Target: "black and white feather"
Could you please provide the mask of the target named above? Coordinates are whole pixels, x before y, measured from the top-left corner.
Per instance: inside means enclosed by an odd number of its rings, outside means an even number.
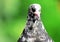
[[[30,5],[30,6],[28,10],[28,16],[26,26],[23,31],[23,33],[22,33],[20,38],[19,38],[18,42],[53,42],[51,38],[50,39],[50,35],[49,37],[45,29],[41,20],[40,14],[41,12],[41,6],[38,4],[34,4]]]

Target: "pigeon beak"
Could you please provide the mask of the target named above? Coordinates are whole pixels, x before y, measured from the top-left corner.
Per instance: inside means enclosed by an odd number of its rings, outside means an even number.
[[[35,14],[34,12],[35,16],[39,17],[38,16],[38,15],[35,11]]]
[[[38,16],[36,13],[35,16]]]

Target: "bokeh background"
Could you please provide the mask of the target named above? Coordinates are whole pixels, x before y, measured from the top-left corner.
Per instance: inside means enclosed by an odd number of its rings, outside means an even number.
[[[46,29],[48,33],[55,42],[60,42],[60,0],[0,0],[0,42],[17,42],[18,38],[19,38],[25,26],[27,18],[25,17],[27,17],[28,9],[29,5],[35,3],[36,3],[40,4],[42,8],[41,13],[41,18]]]

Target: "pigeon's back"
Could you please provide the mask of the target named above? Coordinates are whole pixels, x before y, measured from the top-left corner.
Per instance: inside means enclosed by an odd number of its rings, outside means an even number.
[[[36,42],[40,41],[38,42],[53,42],[51,38],[48,34],[45,28],[44,27],[43,23],[41,22],[43,21],[37,21],[39,22],[37,26],[38,30],[37,29],[37,33],[36,37],[37,35]]]

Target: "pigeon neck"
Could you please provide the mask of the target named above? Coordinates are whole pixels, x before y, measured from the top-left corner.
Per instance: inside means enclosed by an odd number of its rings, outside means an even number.
[[[28,15],[28,21],[32,21],[34,24],[36,20],[39,21],[40,21],[40,18],[38,17]]]

